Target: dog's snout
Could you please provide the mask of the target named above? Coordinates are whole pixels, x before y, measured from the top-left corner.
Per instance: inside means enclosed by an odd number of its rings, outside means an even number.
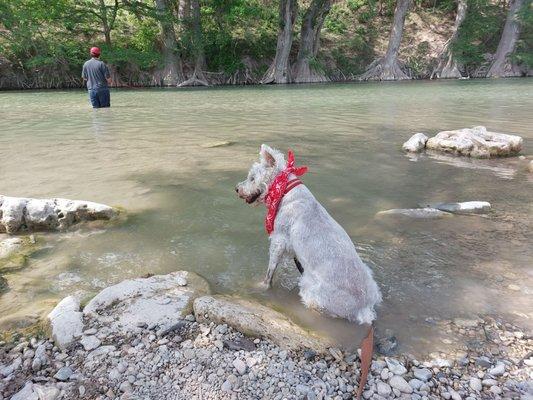
[[[235,192],[239,193],[238,192],[239,190],[238,186],[235,186]]]

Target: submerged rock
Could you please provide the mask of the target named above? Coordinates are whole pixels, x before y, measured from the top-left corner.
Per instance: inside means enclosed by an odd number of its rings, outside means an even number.
[[[376,214],[376,217],[393,216],[405,217],[417,219],[433,219],[446,217],[452,215],[449,213],[435,208],[425,207],[426,208],[404,209],[392,209],[384,211],[381,211]]]
[[[490,202],[480,201],[470,201],[466,202],[446,203],[434,203],[423,206],[437,209],[443,211],[453,213],[471,213],[482,212],[490,210],[491,206]]]
[[[223,295],[198,297],[194,302],[194,310],[196,319],[200,322],[212,321],[220,324],[224,323],[249,336],[268,338],[281,347],[293,350],[297,349],[308,348],[324,353],[331,344],[327,339],[308,332],[294,323],[286,316],[274,310],[255,301]]]
[[[233,142],[229,141],[213,141],[215,142],[210,142],[199,145],[204,148],[212,148],[229,146],[233,144]]]
[[[411,138],[402,145],[403,150],[410,152],[419,152],[423,150],[425,148],[428,137],[423,133],[415,133]]]
[[[42,199],[20,198],[4,196],[0,196],[0,232],[6,232],[10,234],[21,232],[46,231],[63,230],[71,226],[81,222],[97,220],[108,220],[118,215],[118,210],[102,204],[84,201],[63,199],[58,198],[50,199]]]
[[[207,295],[210,291],[207,281],[194,273],[186,271],[178,271],[167,275],[159,275],[146,278],[141,278],[126,280],[103,290],[98,294],[85,306],[83,313],[89,320],[89,324],[93,321],[106,326],[115,332],[127,333],[133,331],[139,331],[141,326],[156,327],[164,328],[172,325],[192,312],[192,302],[197,297]],[[112,317],[112,322],[109,322],[110,317]]]
[[[485,127],[481,126],[440,132],[435,136],[427,140],[426,145],[427,149],[467,156],[478,158],[488,158],[514,155],[520,152],[522,148],[523,139],[519,136],[493,132],[489,132]]]

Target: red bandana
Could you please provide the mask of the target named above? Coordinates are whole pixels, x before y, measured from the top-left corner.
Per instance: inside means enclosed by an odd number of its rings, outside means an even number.
[[[295,187],[302,183],[298,178],[289,181],[288,178],[291,173],[297,176],[301,176],[307,172],[307,166],[297,167],[294,166],[294,153],[289,149],[287,164],[286,168],[278,174],[268,188],[268,192],[265,198],[265,204],[267,208],[267,213],[265,219],[265,226],[266,230],[269,235],[274,231],[274,222],[283,196]]]

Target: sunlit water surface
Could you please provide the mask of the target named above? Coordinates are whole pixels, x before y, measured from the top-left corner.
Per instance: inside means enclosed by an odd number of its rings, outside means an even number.
[[[296,287],[298,274],[293,264],[278,268],[274,290],[264,295],[254,292],[253,287],[266,271],[268,241],[263,226],[264,208],[247,206],[234,195],[234,184],[244,178],[262,143],[295,151],[298,163],[310,166],[304,182],[351,236],[362,258],[371,266],[385,297],[379,311],[378,330],[393,329],[403,350],[415,353],[445,349],[444,334],[434,320],[490,314],[498,315],[531,328],[533,315],[531,293],[533,243],[531,239],[532,175],[526,172],[526,162],[517,159],[475,160],[425,155],[411,159],[402,153],[401,145],[413,132],[434,132],[483,124],[492,130],[518,134],[525,138],[524,154],[530,154],[533,136],[533,79],[499,81],[423,82],[272,87],[221,88],[204,90],[121,90],[112,92],[112,108],[92,111],[82,91],[0,92],[0,195],[84,199],[123,207],[129,212],[126,222],[95,231],[85,230],[39,237],[52,246],[33,255],[26,269],[6,275],[11,290],[0,297],[0,324],[5,327],[22,318],[38,314],[67,294],[87,295],[126,278],[185,269],[195,271],[208,279],[215,291],[256,297],[283,310],[305,326],[326,331],[341,341],[356,337],[354,328],[330,322],[299,306]],[[426,202],[482,200],[491,202],[493,210],[484,216],[457,216],[440,220],[379,220],[374,217],[379,210],[413,207]],[[231,141],[232,146],[208,148],[202,145],[219,141]]]

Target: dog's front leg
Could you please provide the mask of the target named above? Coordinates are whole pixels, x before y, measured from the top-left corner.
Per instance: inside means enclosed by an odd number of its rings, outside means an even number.
[[[279,236],[275,238],[271,238],[269,253],[269,263],[266,275],[264,280],[261,285],[267,289],[271,287],[274,273],[285,250],[285,246],[286,240]]]

